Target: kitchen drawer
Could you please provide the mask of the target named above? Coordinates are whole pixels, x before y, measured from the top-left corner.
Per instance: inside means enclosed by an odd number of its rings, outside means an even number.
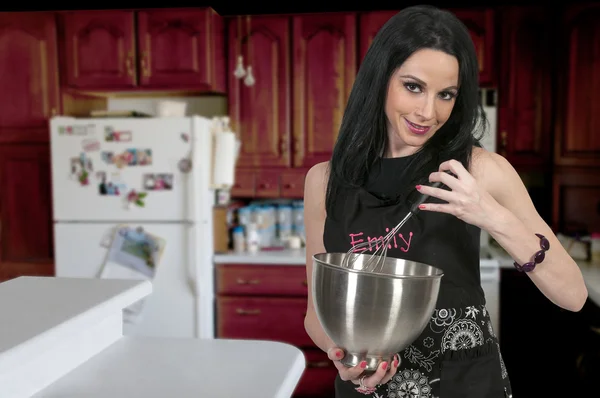
[[[322,397],[331,397],[335,396],[334,383],[338,371],[334,366],[332,361],[328,359],[326,353],[317,348],[315,349],[307,349],[303,350],[306,360],[306,368],[293,395],[294,398],[300,398],[309,397],[313,398]]]
[[[216,270],[217,278],[217,282],[216,293],[220,295],[248,295],[271,296],[294,296],[307,297],[307,291],[306,270],[304,266],[237,265],[231,264],[218,265]]]
[[[304,329],[304,321],[306,310],[307,300],[303,298],[240,297],[239,297],[217,297],[217,337],[222,338],[257,339],[284,342],[300,347],[315,346]]]

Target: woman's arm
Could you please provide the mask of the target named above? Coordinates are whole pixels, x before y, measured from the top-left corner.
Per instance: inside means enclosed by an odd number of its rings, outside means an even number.
[[[312,256],[317,253],[325,252],[323,237],[324,226],[326,214],[325,209],[325,195],[327,183],[327,171],[328,163],[319,163],[311,168],[308,172],[305,179],[304,196],[304,218],[306,238],[306,268],[308,288],[308,300],[306,316],[304,322],[306,331],[315,344],[324,351],[326,352],[335,345],[322,329],[315,312],[312,299]]]
[[[537,265],[535,269],[527,274],[543,294],[556,305],[571,311],[579,311],[583,306],[587,298],[587,292],[582,275],[577,265],[562,246],[550,228],[538,214],[520,177],[507,160],[500,155],[476,148],[473,153],[473,158],[470,174],[459,161],[452,160],[442,163],[439,171],[431,174],[430,181],[440,181],[449,187],[451,191],[425,186],[418,188],[420,192],[445,200],[448,204],[425,204],[422,210],[437,211],[452,214],[465,221],[486,230],[510,255],[520,265],[532,261],[533,255],[540,250],[540,239],[535,234],[540,234],[546,237],[550,244],[550,248],[546,253],[544,261]],[[456,177],[446,174],[447,170],[451,171]]]
[[[544,261],[536,266],[534,270],[527,274],[545,296],[555,304],[567,310],[578,311],[583,307],[587,298],[587,290],[581,273],[577,265],[560,243],[551,229],[539,215],[520,177],[510,163],[503,157],[494,153],[480,154],[475,162],[483,164],[481,169],[485,188],[498,203],[498,211],[494,213],[486,229],[490,234],[509,254],[519,265],[532,261],[533,254],[540,250],[540,240],[535,234],[540,234],[546,237],[550,244],[550,248],[546,253]]]

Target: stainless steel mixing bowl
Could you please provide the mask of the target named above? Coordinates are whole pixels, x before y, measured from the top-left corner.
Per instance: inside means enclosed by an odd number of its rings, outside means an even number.
[[[367,364],[366,371],[375,371],[382,361],[390,362],[395,354],[409,345],[422,333],[433,313],[438,295],[443,272],[439,269],[426,264],[400,259],[386,257],[383,265],[375,272],[362,271],[363,266],[371,256],[367,254],[321,253],[313,256],[312,293],[316,314],[325,332],[336,345],[347,352],[341,362],[348,367],[354,366],[365,360]],[[351,267],[347,268],[342,265],[346,256],[352,256],[356,258]]]

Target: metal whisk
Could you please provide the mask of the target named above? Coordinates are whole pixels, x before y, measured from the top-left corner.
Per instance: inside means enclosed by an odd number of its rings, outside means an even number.
[[[342,264],[343,267],[353,267],[357,257],[357,254],[361,254],[361,252],[371,249],[373,244],[376,244],[376,249],[366,261],[363,265],[362,270],[369,272],[373,272],[376,270],[381,268],[386,258],[388,246],[395,235],[412,216],[420,211],[419,206],[428,199],[430,195],[426,195],[422,194],[416,202],[412,206],[410,210],[404,218],[388,233],[384,237],[374,240],[369,240],[355,245],[346,253],[348,254]],[[437,188],[444,185],[440,182],[436,182],[430,185]]]

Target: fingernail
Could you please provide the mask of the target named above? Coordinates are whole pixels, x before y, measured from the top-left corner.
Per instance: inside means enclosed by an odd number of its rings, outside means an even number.
[[[366,361],[362,361],[360,364],[360,366],[362,369],[366,368],[367,364],[367,363]]]
[[[344,354],[340,351],[337,351],[336,356],[337,358],[341,358],[343,355]]]
[[[421,189],[421,185],[416,185],[416,189],[419,190]]]
[[[398,367],[398,360],[395,359],[393,362],[393,367]]]
[[[421,209],[425,209],[426,207],[426,205],[422,204],[421,203],[418,207]]]
[[[388,366],[387,362],[383,362],[382,365],[381,364],[383,370],[386,370]]]

